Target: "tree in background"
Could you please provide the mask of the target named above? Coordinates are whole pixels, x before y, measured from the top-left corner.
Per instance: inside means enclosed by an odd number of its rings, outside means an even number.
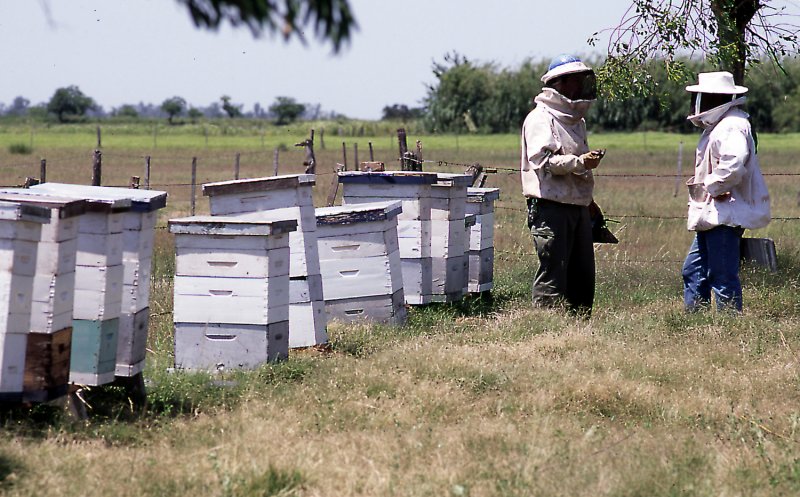
[[[283,125],[288,124],[296,120],[305,110],[305,105],[297,102],[294,98],[282,96],[278,96],[273,104],[269,108],[269,112],[275,116],[277,125]]]
[[[222,102],[222,107],[225,112],[230,118],[234,118],[242,116],[241,105],[231,104],[231,96],[223,95],[220,99]]]
[[[112,116],[135,119],[139,117],[139,113],[133,105],[129,104],[124,104],[119,107],[112,112]]]
[[[484,127],[484,108],[491,93],[491,80],[493,69],[490,65],[477,65],[458,53],[449,53],[444,56],[444,63],[434,62],[433,71],[437,81],[428,87],[428,94],[425,100],[425,105],[428,110],[428,122],[433,129],[440,132],[464,132],[474,125],[480,128]]]
[[[746,66],[756,64],[763,58],[773,61],[777,67],[782,68],[781,62],[786,56],[798,53],[798,26],[787,22],[789,18],[798,16],[785,8],[774,8],[768,0],[635,0],[618,26],[612,29],[605,62],[597,72],[601,91],[614,99],[651,94],[656,90],[651,61],[660,60],[669,79],[685,83],[694,78],[680,56],[700,53],[713,67],[731,72],[737,84],[743,84]],[[597,33],[588,42],[593,45],[597,41]]]
[[[195,107],[190,107],[187,113],[187,115],[192,123],[195,124],[199,119],[203,117],[203,112]]]
[[[63,123],[71,119],[84,116],[89,109],[96,107],[93,99],[87,96],[76,86],[72,86],[57,89],[47,105],[47,111],[56,115],[59,121]]]
[[[390,106],[385,106],[382,110],[382,120],[400,120],[403,122],[414,119],[418,119],[423,117],[425,112],[424,108],[410,108],[404,104],[394,104]]]
[[[185,111],[186,107],[186,102],[183,98],[178,96],[174,96],[165,100],[161,105],[161,110],[168,115],[168,123],[172,126],[174,117],[182,115]]]
[[[322,40],[328,40],[332,43],[334,52],[338,52],[344,42],[349,41],[353,29],[358,27],[347,0],[177,0],[187,7],[195,25],[215,30],[226,20],[234,27],[247,26],[256,37],[266,32],[279,33],[287,40],[296,35],[305,44],[304,28],[311,23],[317,37]]]
[[[29,106],[30,104],[30,100],[21,96],[16,96],[11,104],[6,110],[6,115],[17,116],[23,116],[27,115]]]

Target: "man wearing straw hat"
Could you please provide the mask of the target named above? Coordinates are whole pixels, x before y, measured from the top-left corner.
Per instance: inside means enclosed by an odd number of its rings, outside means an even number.
[[[748,114],[741,109],[748,88],[735,84],[732,74],[728,72],[699,73],[698,84],[685,87],[692,96],[692,113],[688,118],[694,125],[704,130],[697,145],[695,175],[687,183],[689,188],[688,229],[697,232],[683,266],[684,296],[685,309],[690,312],[709,307],[713,292],[718,310],[742,311],[742,291],[739,277],[740,243],[744,229],[754,229],[766,226],[770,220],[770,198],[761,172]]]
[[[536,105],[523,122],[521,142],[521,176],[523,191],[528,203],[528,220],[540,264],[534,279],[532,295],[534,305],[550,307],[566,304],[570,311],[589,316],[592,308],[595,286],[595,266],[589,206],[592,202],[594,182],[592,170],[597,168],[603,155],[603,151],[589,151],[584,118],[596,96],[595,73],[578,58],[570,55],[562,55],[555,58],[542,78],[544,89],[535,99]]]

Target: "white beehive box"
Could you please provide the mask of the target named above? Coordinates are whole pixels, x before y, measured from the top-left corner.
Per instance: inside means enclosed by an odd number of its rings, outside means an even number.
[[[347,321],[362,319],[400,324],[405,320],[405,309],[403,305],[403,291],[402,268],[397,232],[397,217],[401,212],[401,201],[365,203],[317,209],[318,240],[327,313],[329,317]]]
[[[130,209],[121,213],[108,215],[105,223],[98,219],[98,235],[82,236],[80,244],[91,243],[93,238],[108,236],[108,246],[105,263],[110,266],[116,262],[118,246],[119,260],[124,272],[120,288],[120,335],[117,345],[117,376],[131,376],[143,371],[145,358],[143,350],[138,344],[146,343],[149,320],[141,316],[149,308],[150,274],[157,216],[157,211],[166,206],[167,193],[163,191],[50,183],[45,183],[36,187],[44,190],[63,193],[94,200],[130,200]],[[79,250],[78,265],[88,265],[94,262],[103,262],[102,258],[94,259],[85,256],[90,253],[88,249]],[[88,222],[83,222],[82,227],[88,231]],[[138,336],[126,336],[135,332]]]
[[[36,243],[31,248],[29,243],[25,243],[22,247],[26,253],[25,257],[18,257],[12,252],[3,254],[7,259],[0,271],[0,401],[17,401],[22,400],[27,342],[29,328],[34,276],[30,272],[31,266],[35,269]],[[14,248],[13,240],[20,239],[30,242],[39,241],[42,225],[50,222],[50,210],[35,206],[4,201],[0,201],[0,238],[5,246]]]
[[[289,298],[290,291],[289,270],[289,234],[297,228],[297,220],[271,220],[226,216],[197,216],[169,220],[169,231],[175,235],[176,265],[174,300],[175,348],[176,368],[210,370],[253,367],[263,362],[287,357],[289,339],[287,326],[290,319]]]
[[[493,288],[494,233],[494,202],[499,199],[500,193],[499,188],[468,188],[467,213],[476,215],[476,221],[470,232],[469,251],[469,292],[474,293],[489,291]]]
[[[383,201],[401,201],[402,211],[397,217],[397,231],[402,270],[404,298],[406,303],[414,305],[428,304],[432,298],[431,251],[432,227],[432,185],[438,181],[435,173],[400,171],[388,171],[386,172],[343,172],[338,174],[338,179],[343,188],[343,204],[351,205]]]
[[[247,179],[204,184],[202,193],[210,198],[210,214],[242,217],[250,219],[295,219],[298,229],[289,235],[290,253],[290,321],[289,347],[293,348],[317,345],[328,342],[320,270],[312,192],[316,176],[303,174]]]
[[[431,300],[437,302],[450,302],[459,300],[464,297],[465,282],[468,277],[465,273],[465,268],[468,272],[468,257],[466,253],[468,238],[465,228],[465,220],[467,189],[472,180],[471,176],[462,174],[437,173],[437,181],[431,188],[432,199],[431,222],[431,250],[433,283]]]

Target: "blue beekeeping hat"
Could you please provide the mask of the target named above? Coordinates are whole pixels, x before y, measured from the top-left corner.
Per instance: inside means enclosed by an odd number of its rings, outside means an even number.
[[[577,56],[566,54],[562,54],[557,56],[553,59],[548,67],[548,71],[542,76],[541,81],[546,83],[553,78],[567,74],[582,72],[592,72],[592,69],[583,63]]]

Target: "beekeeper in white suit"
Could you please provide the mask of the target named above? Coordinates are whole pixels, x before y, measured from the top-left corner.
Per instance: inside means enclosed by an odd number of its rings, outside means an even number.
[[[521,178],[523,191],[528,203],[528,223],[539,260],[539,268],[534,278],[532,296],[535,305],[549,307],[565,304],[573,312],[588,315],[592,309],[595,287],[595,264],[589,207],[593,199],[594,178],[592,172],[599,165],[603,152],[589,150],[584,118],[596,96],[595,73],[576,56],[563,55],[555,58],[541,79],[545,86],[535,100],[536,106],[525,119],[521,135]]]
[[[739,277],[740,243],[744,229],[762,228],[770,222],[770,198],[761,172],[748,114],[741,109],[748,88],[735,84],[732,74],[728,72],[699,73],[699,83],[685,88],[692,96],[692,113],[688,118],[694,125],[704,130],[697,145],[694,177],[688,181],[689,190],[688,229],[697,232],[683,266],[684,300],[686,311],[694,311],[710,306],[712,292],[718,309],[742,310],[742,291]]]

